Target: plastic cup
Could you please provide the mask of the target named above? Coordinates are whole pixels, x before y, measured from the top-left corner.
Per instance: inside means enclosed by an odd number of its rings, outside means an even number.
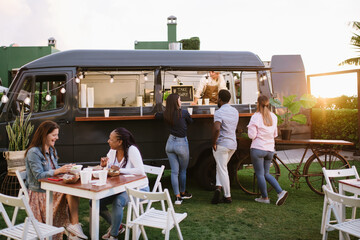
[[[215,111],[215,107],[210,107],[210,114],[214,115]]]
[[[209,98],[205,98],[204,101],[205,105],[209,105]]]
[[[104,109],[104,115],[105,117],[109,117],[110,110],[108,109]]]
[[[197,104],[200,105],[202,105],[202,99],[198,99],[198,100]]]
[[[191,116],[193,113],[193,108],[187,108],[188,111]]]
[[[92,174],[91,171],[80,171],[80,174],[81,184],[88,184],[90,182]]]
[[[108,171],[106,170],[97,171],[99,172],[99,185],[104,185],[106,184]]]

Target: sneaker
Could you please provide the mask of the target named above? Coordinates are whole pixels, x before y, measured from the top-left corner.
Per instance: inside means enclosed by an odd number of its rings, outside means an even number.
[[[188,199],[192,198],[192,194],[187,192],[186,190],[184,193],[180,193],[181,198],[184,199]]]
[[[176,197],[175,200],[174,204],[177,205],[181,205],[182,201],[182,198],[180,197]]]
[[[81,238],[77,237],[78,236],[71,234],[73,233],[68,232],[65,228],[64,232],[67,237],[68,240],[81,240]]]
[[[284,190],[282,192],[278,194],[278,199],[276,203],[276,205],[280,206],[284,204],[288,196],[288,192]]]
[[[270,204],[270,199],[259,198],[255,198],[255,201],[258,202],[263,203]]]
[[[102,236],[102,239],[107,240],[105,239],[110,239],[110,237],[111,237],[115,238],[114,237],[110,235],[111,227],[109,227],[107,231],[107,233]],[[126,229],[125,228],[122,223],[119,228],[119,230],[118,235],[124,233]]]
[[[225,203],[229,204],[232,203],[232,198],[230,197],[223,197],[223,200],[222,198],[221,203]]]
[[[84,234],[80,223],[76,224],[68,224],[66,228],[67,231],[75,235],[80,238],[84,239],[88,239],[88,237]]]
[[[211,201],[212,204],[218,204],[220,202],[220,198],[221,190],[220,188],[217,188],[214,193],[213,197]]]

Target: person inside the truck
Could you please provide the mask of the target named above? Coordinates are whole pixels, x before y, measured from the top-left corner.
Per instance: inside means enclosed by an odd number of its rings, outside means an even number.
[[[58,156],[55,147],[55,143],[58,139],[59,127],[54,121],[44,121],[38,127],[29,146],[26,151],[25,155],[26,155],[25,159],[27,178],[29,193],[29,204],[36,219],[40,222],[45,223],[46,217],[46,195],[45,191],[41,189],[39,179],[52,177],[61,174],[69,172],[74,164],[67,164],[60,167],[58,165]],[[67,239],[87,239],[87,236],[83,232],[78,216],[79,197],[68,195],[58,192],[53,192],[53,203],[54,207],[53,222],[56,227],[65,226],[66,233],[70,233]],[[62,239],[62,233],[54,235],[53,239]]]
[[[219,91],[219,96],[218,105],[219,109],[215,112],[214,117],[213,131],[212,138],[212,150],[213,154],[216,164],[216,188],[213,197],[211,201],[212,204],[225,203],[230,203],[232,202],[230,190],[230,182],[227,165],[237,148],[236,131],[238,123],[239,117],[238,110],[230,105],[229,102],[231,98],[231,93],[227,90],[223,89]],[[224,193],[222,199],[220,197],[222,189]]]
[[[121,174],[125,174],[146,175],[141,154],[137,146],[134,138],[131,132],[124,128],[119,127],[111,132],[108,141],[110,148],[109,152],[107,153],[107,157],[102,157],[100,163],[101,167],[111,168],[115,165],[119,170]],[[121,193],[104,198],[100,200],[100,214],[110,225],[106,234],[102,235],[102,239],[116,239],[119,234],[124,232],[125,230],[121,224],[123,216],[123,209],[127,204],[129,200],[126,192],[121,192]],[[148,183],[140,188],[143,191],[149,191]],[[110,215],[107,206],[107,205],[112,204],[112,210]]]
[[[274,138],[277,137],[277,116],[269,110],[269,100],[267,96],[262,95],[257,98],[257,110],[251,118],[248,127],[248,135],[252,142],[250,148],[250,154],[257,179],[257,183],[261,193],[261,197],[255,199],[256,202],[269,204],[270,200],[268,196],[266,181],[277,191],[278,198],[275,204],[279,206],[285,203],[288,195],[288,192],[282,189],[277,181],[269,172],[270,167],[274,153],[275,146],[275,142]]]
[[[197,105],[198,103],[198,99],[202,98],[202,104],[206,103],[205,102],[204,99],[208,98],[210,104],[217,104],[218,96],[218,92],[222,89],[227,89],[225,81],[222,75],[217,71],[209,71],[209,75],[206,75],[201,78],[198,86],[194,95],[194,100],[191,105]]]
[[[192,119],[188,111],[181,109],[181,104],[180,95],[173,93],[168,96],[166,100],[166,110],[162,113],[156,113],[155,118],[165,120],[167,126],[170,133],[166,145],[165,150],[168,157],[171,168],[171,181],[173,189],[175,196],[175,204],[180,205],[184,199],[189,199],[193,196],[186,191],[186,173],[189,162],[189,147],[187,137],[187,129],[188,125],[192,123]]]

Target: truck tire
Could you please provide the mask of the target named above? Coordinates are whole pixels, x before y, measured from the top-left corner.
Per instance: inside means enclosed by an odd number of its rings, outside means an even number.
[[[216,184],[216,163],[214,158],[212,154],[206,154],[200,161],[198,172],[198,180],[201,186],[202,187],[207,190],[211,191],[215,190]],[[234,183],[234,179],[236,174],[236,168],[237,164],[234,164],[238,162],[235,153],[230,160],[228,164],[228,172],[230,180],[230,184]]]

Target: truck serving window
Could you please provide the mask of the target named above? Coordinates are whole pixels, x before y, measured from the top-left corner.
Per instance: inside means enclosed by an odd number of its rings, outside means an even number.
[[[111,71],[107,72],[91,71],[85,71],[83,77],[81,80],[79,92],[79,107],[84,108],[88,107],[93,108],[126,107],[135,107],[140,105],[140,104],[146,107],[150,107],[154,105],[154,77],[153,72],[145,71]]]

